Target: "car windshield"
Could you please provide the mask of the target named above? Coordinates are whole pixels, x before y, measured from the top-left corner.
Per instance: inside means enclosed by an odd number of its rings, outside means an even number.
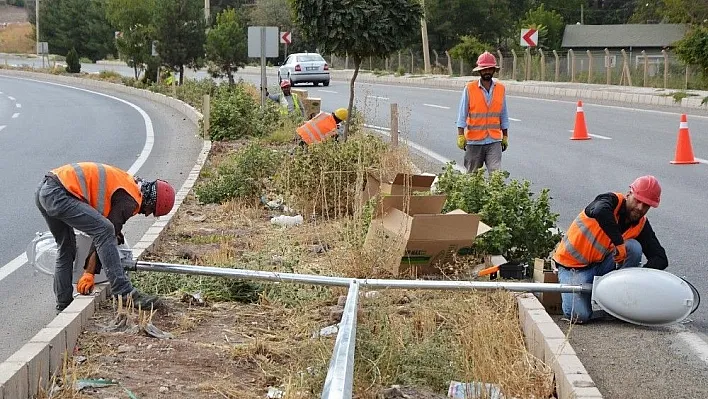
[[[305,55],[297,56],[298,61],[302,62],[315,61],[324,61],[324,60],[321,56],[316,54],[311,54],[313,55]]]

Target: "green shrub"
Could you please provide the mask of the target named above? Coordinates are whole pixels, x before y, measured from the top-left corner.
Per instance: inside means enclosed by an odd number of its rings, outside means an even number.
[[[259,103],[253,94],[253,89],[243,82],[233,85],[222,85],[216,90],[215,95],[211,102],[210,123],[210,135],[213,140],[230,140],[248,137],[260,137],[266,134],[274,123],[278,121],[279,115],[275,105],[269,102],[262,111]]]
[[[218,87],[217,83],[211,79],[203,79],[199,80],[193,79],[185,79],[182,85],[177,87],[177,98],[189,104],[199,110],[202,110],[203,102],[203,96],[207,94],[213,97]]]
[[[510,261],[530,262],[535,258],[546,258],[560,239],[559,235],[548,230],[555,227],[559,215],[551,212],[549,190],[544,188],[535,199],[530,189],[531,182],[525,181],[521,182],[513,179],[507,183],[508,172],[496,171],[487,179],[483,168],[471,174],[456,172],[449,163],[439,177],[437,190],[447,195],[444,213],[459,208],[466,212],[480,214],[483,222],[492,227],[492,230],[477,238],[473,248],[478,255],[487,254],[502,254]]]
[[[70,73],[79,73],[81,69],[81,65],[77,51],[73,48],[67,53],[66,60],[67,65],[65,70]]]
[[[250,144],[237,152],[230,158],[219,164],[216,175],[212,175],[211,179],[196,188],[196,195],[202,203],[222,203],[235,198],[259,198],[281,161],[281,154],[257,144]]]
[[[380,166],[382,157],[388,148],[381,138],[367,134],[351,136],[345,143],[330,140],[304,148],[298,148],[293,155],[284,164],[276,176],[276,185],[280,190],[288,195],[293,206],[302,212],[333,216],[342,216],[352,213],[357,195],[357,181],[361,179],[366,168],[376,168]]]

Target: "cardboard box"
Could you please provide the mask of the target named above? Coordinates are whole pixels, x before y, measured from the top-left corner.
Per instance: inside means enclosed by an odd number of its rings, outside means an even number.
[[[440,213],[444,202],[435,197],[444,196],[420,196],[422,200],[406,212],[391,206],[382,214],[372,219],[365,241],[365,246],[372,248],[387,248],[382,255],[387,266],[395,276],[407,274],[417,276],[441,274],[438,267],[452,261],[455,254],[468,252],[476,237],[492,229],[482,222],[479,215],[466,213],[460,209],[444,214]]]
[[[431,187],[435,180],[436,175],[422,175],[398,173],[391,179],[386,179],[380,172],[372,170],[368,170],[366,174],[366,180],[362,197],[363,203],[379,194],[388,195],[394,195],[413,196],[414,192],[425,193],[430,192]]]
[[[321,98],[301,98],[301,100],[305,109],[305,116],[308,120],[320,113],[321,109]]]
[[[301,89],[291,88],[291,93],[296,94],[300,97],[301,100],[308,98],[308,91],[304,89]]]
[[[536,258],[534,261],[534,267],[533,278],[534,282],[543,283],[559,283],[557,272],[549,268],[544,260]],[[561,293],[551,292],[542,292],[540,293],[535,293],[539,300],[543,305],[549,314],[563,314],[562,309]]]

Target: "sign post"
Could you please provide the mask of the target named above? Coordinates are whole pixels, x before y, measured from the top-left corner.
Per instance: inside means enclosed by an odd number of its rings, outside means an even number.
[[[521,32],[520,45],[526,47],[534,47],[538,45],[538,30],[534,29],[522,29]]]
[[[279,53],[279,28],[267,26],[248,26],[248,57],[256,58],[260,58],[261,66],[261,107],[265,107],[265,95],[267,87],[266,70],[266,57],[278,57]]]

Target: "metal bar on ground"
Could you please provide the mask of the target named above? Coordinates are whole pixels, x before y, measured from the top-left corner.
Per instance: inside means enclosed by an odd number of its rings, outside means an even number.
[[[357,281],[352,281],[349,288],[343,313],[333,350],[333,354],[329,366],[321,397],[323,399],[347,399],[352,398],[354,371],[354,359],[356,336],[358,302],[359,294],[359,285]]]
[[[135,265],[125,268],[129,271],[141,271],[175,273],[182,274],[211,276],[280,282],[301,283],[332,286],[349,286],[351,282],[356,281],[361,287],[374,288],[405,289],[467,290],[496,290],[500,289],[517,292],[555,292],[568,293],[577,292],[592,293],[592,284],[574,285],[551,283],[460,281],[372,279],[360,279],[291,273],[283,273],[242,269],[227,268],[138,261]]]

